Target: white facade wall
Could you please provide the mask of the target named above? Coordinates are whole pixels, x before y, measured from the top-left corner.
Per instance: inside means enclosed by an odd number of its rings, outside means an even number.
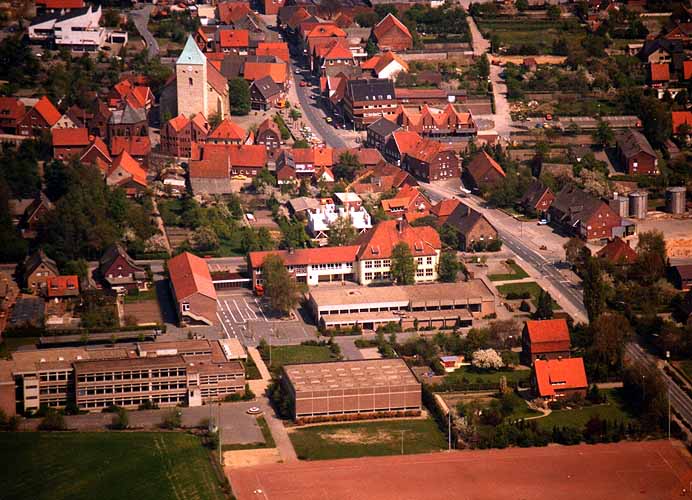
[[[365,285],[380,281],[387,281],[390,279],[391,259],[378,259],[376,260],[363,260],[357,262],[358,273],[357,278],[358,284]],[[417,283],[433,282],[438,280],[438,270],[440,251],[436,251],[435,255],[420,257],[414,257],[417,262],[415,281]]]

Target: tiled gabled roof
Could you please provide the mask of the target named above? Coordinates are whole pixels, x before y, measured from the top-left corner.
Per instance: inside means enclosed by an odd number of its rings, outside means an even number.
[[[37,111],[41,115],[48,125],[52,127],[62,116],[49,99],[43,95],[35,105],[33,109]]]
[[[209,134],[208,139],[213,140],[224,140],[243,141],[247,135],[245,130],[235,123],[228,117],[227,117]]]
[[[188,252],[184,252],[172,258],[167,261],[169,275],[175,294],[176,300],[181,301],[197,292],[215,300],[217,297],[207,263],[202,259]]]
[[[66,128],[64,129],[52,129],[51,131],[53,147],[80,146],[85,147],[89,144],[89,134],[87,128]]]
[[[429,226],[413,227],[403,220],[384,220],[367,232],[359,236],[356,242],[360,247],[358,254],[358,260],[386,259],[391,258],[392,249],[400,242],[405,242],[409,247],[413,256],[431,256],[441,249],[441,243],[439,235],[435,229]]]
[[[407,27],[396,17],[391,13],[389,13],[377,24],[373,28],[373,33],[377,39],[379,39],[386,35],[390,30],[395,29],[399,31],[409,38],[412,38],[410,33]]]
[[[556,395],[556,389],[561,391],[587,388],[588,384],[582,358],[562,358],[564,359],[542,360],[536,360],[534,366],[539,395],[543,397],[550,397]]]

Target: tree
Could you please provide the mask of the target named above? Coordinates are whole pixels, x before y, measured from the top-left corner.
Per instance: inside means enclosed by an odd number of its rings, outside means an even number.
[[[268,298],[272,308],[287,316],[297,305],[300,299],[300,295],[298,285],[286,269],[283,259],[277,255],[272,254],[266,257],[262,266],[262,276],[264,280],[265,294]]]
[[[662,232],[655,230],[650,231],[639,233],[639,241],[637,249],[638,258],[634,268],[635,273],[640,277],[643,283],[651,284],[664,276],[667,258],[667,254],[665,240]]]
[[[603,120],[599,120],[598,126],[593,135],[594,140],[596,141],[603,147],[611,146],[614,140],[614,134],[609,124]]]
[[[379,49],[375,43],[372,39],[368,39],[365,49],[368,56],[369,57],[371,57],[377,54]]]
[[[174,408],[164,414],[163,418],[160,424],[160,426],[164,429],[172,430],[181,427],[182,423],[181,414],[180,409]]]
[[[392,280],[396,282],[399,285],[410,285],[415,284],[416,264],[408,244],[402,241],[396,244],[392,250],[391,259],[391,265],[390,269]]]
[[[355,178],[356,172],[362,168],[362,165],[358,159],[358,157],[352,153],[347,151],[340,155],[338,161],[333,170],[334,174],[337,179],[343,179],[351,183]]]
[[[661,373],[654,365],[645,365],[638,363],[626,368],[623,375],[623,390],[626,399],[639,416],[644,431],[656,431],[662,429],[667,420],[667,400],[668,390]]]
[[[521,12],[522,12],[526,11],[529,7],[528,1],[526,0],[517,0],[515,3],[516,8]]]
[[[591,253],[587,246],[581,239],[573,237],[566,242],[563,247],[565,251],[567,261],[578,269],[581,269],[584,265],[588,257],[590,257]]]
[[[632,327],[626,317],[616,313],[604,313],[595,320],[589,327],[591,329],[592,343],[587,352],[587,359],[593,370],[602,378],[619,373],[622,367],[623,352],[625,343],[632,333]]]
[[[293,147],[295,149],[307,149],[311,146],[310,145],[305,139],[299,139],[294,142]]]
[[[487,78],[490,74],[490,65],[489,60],[487,54],[484,53],[479,59],[477,65],[479,76],[482,78]]]
[[[231,114],[236,116],[240,116],[249,114],[251,108],[250,97],[250,91],[248,83],[242,78],[237,78],[229,79],[229,94]]]
[[[222,121],[222,117],[220,113],[212,113],[209,117],[208,122],[212,130],[216,128]],[[243,113],[246,114],[248,113]]]
[[[129,426],[129,416],[128,412],[125,408],[119,407],[116,410],[115,414],[112,419],[111,428],[118,430],[126,430]]]
[[[301,118],[302,117],[302,113],[296,108],[291,108],[290,112],[289,110],[289,115],[292,120],[295,121]]]
[[[337,217],[329,226],[328,242],[330,246],[340,246],[351,245],[357,236],[357,232],[352,223],[350,216],[346,215],[341,217]]]
[[[53,408],[49,408],[46,412],[44,416],[39,425],[39,429],[46,431],[59,431],[66,430],[66,424],[63,415]]]
[[[66,262],[62,269],[62,275],[76,275],[82,280],[87,278],[89,270],[88,266],[88,262],[84,259],[80,259],[76,260],[71,260]]]
[[[596,258],[590,256],[586,261],[583,272],[583,298],[589,321],[595,321],[604,311],[606,306],[607,286],[604,280],[600,261]]]
[[[445,247],[450,249],[455,250],[459,249],[459,243],[458,232],[452,225],[448,224],[444,224],[438,230],[442,243]]]
[[[556,20],[560,18],[562,13],[560,7],[556,5],[550,5],[547,9],[547,17],[552,20]]]
[[[551,319],[553,315],[552,303],[553,301],[549,293],[542,289],[538,299],[537,308],[534,314],[534,319]]]
[[[477,368],[484,369],[499,369],[503,367],[502,357],[493,349],[481,349],[473,352],[472,359],[472,365]]]
[[[445,251],[441,254],[438,274],[441,281],[446,282],[456,282],[459,269],[459,264],[456,253],[455,251]]]
[[[196,248],[201,251],[211,251],[216,249],[219,247],[220,241],[216,233],[212,227],[207,225],[205,225],[198,228],[194,235],[194,239]]]

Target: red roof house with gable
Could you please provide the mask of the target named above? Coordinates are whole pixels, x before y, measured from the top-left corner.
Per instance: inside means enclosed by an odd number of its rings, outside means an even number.
[[[416,219],[429,215],[432,205],[429,199],[420,191],[419,187],[412,187],[405,184],[397,193],[393,198],[382,200],[381,205],[386,214],[393,217],[404,217],[410,222]]]
[[[475,156],[464,170],[464,173],[474,188],[483,189],[502,181],[506,176],[505,172],[499,164],[485,151],[481,151]]]
[[[671,115],[672,121],[672,129],[674,134],[681,134],[682,132],[681,126],[686,125],[688,134],[692,131],[692,111],[672,111]]]
[[[58,276],[48,277],[46,283],[46,293],[48,298],[52,299],[56,299],[67,297],[74,297],[79,296],[79,278],[75,275],[62,275]]]
[[[289,50],[287,42],[259,42],[255,51],[256,56],[274,56],[280,59],[285,62],[289,62],[290,58]]]
[[[42,96],[38,101],[31,109],[27,111],[18,124],[18,129],[19,135],[28,136],[32,136],[39,135],[41,130],[45,130],[49,129],[59,121],[62,115],[55,107],[51,101],[46,96]]]
[[[547,320],[530,320],[526,321],[522,334],[522,359],[528,366],[538,359],[547,359],[570,358],[571,343],[569,331],[567,323],[565,319],[549,319]]]
[[[151,139],[147,136],[116,136],[111,139],[111,154],[114,156],[118,155],[125,151],[142,165],[147,166],[150,153],[151,153]]]
[[[669,64],[665,63],[663,64],[655,63],[651,63],[649,70],[649,80],[651,84],[656,85],[661,85],[670,81],[670,69]]]
[[[596,253],[596,256],[614,265],[627,265],[636,262],[638,255],[636,251],[630,247],[629,243],[619,237],[616,237]]]
[[[461,175],[461,161],[453,149],[437,141],[425,138],[406,154],[404,160],[404,165],[407,170],[416,177],[426,182],[429,182],[453,178],[458,179]]]
[[[239,144],[243,143],[247,135],[246,131],[241,127],[235,123],[227,116],[206,138],[207,143],[212,144],[222,144],[226,145],[233,144]]]
[[[17,134],[19,122],[21,121],[25,114],[25,107],[22,101],[15,97],[0,97],[0,131],[9,134]]]
[[[147,186],[147,182],[146,173],[137,161],[124,150],[120,155],[115,158],[106,176],[106,183],[110,186],[115,186],[123,188],[129,196],[134,196],[144,191]]]
[[[213,325],[219,323],[216,315],[217,305],[217,296],[206,261],[188,252],[184,252],[168,260],[167,263],[172,291],[180,324],[200,324]]]
[[[247,54],[247,50],[249,46],[249,32],[246,30],[230,30],[225,29],[217,31],[216,50],[220,52],[226,53]]]
[[[555,400],[559,398],[576,396],[584,398],[586,395],[588,384],[583,361],[583,358],[562,358],[564,359],[536,360],[532,380],[535,390],[538,396],[547,400]]]
[[[65,129],[51,129],[53,152],[53,158],[57,160],[65,160],[71,157],[78,157],[89,144],[90,140],[87,128],[67,128]]]
[[[386,50],[399,51],[410,49],[413,47],[413,39],[411,34],[407,27],[397,18],[393,14],[389,13],[377,24],[372,28],[372,35],[380,50],[382,51]]]

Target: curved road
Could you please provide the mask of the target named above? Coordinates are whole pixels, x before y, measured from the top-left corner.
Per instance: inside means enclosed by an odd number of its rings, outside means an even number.
[[[149,58],[153,58],[159,55],[159,47],[157,41],[148,29],[148,23],[151,12],[153,8],[153,4],[144,4],[141,9],[133,10],[128,13],[140,35],[144,40],[146,44]]]

